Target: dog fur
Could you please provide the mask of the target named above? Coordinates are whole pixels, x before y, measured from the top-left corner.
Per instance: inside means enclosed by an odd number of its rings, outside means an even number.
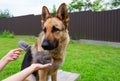
[[[62,4],[61,4],[56,13],[56,16],[54,17],[53,18],[49,12],[48,8],[45,6],[43,6],[42,11],[41,19],[42,27],[43,30],[39,35],[35,44],[31,46],[31,49],[27,52],[30,53],[28,52],[32,53],[30,55],[26,54],[26,55],[23,62],[22,66],[22,70],[23,69],[29,66],[32,62],[34,60],[36,56],[36,53],[39,51],[44,51],[51,55],[54,61],[52,66],[48,69],[44,70],[39,70],[38,73],[38,78],[39,76],[38,80],[36,80],[35,76],[32,74],[24,81],[46,81],[48,80],[48,76],[51,75],[51,77],[52,81],[57,81],[57,72],[59,68],[60,68],[64,61],[66,54],[66,48],[68,44],[70,39],[69,38],[68,30],[69,16],[67,10],[66,4],[64,3]],[[27,64],[27,66],[24,64],[26,64],[25,61],[27,58],[32,59],[31,61],[30,59],[31,63]]]

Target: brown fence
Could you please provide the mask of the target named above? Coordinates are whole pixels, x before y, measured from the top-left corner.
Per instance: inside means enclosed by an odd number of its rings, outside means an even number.
[[[33,15],[26,15],[28,16],[23,16],[10,18],[4,19],[0,19],[0,32],[3,32],[5,30],[10,30],[8,31],[12,32],[17,35],[38,35],[41,30],[41,19],[40,15],[35,16]]]
[[[109,41],[120,42],[120,9],[116,10],[114,10],[103,12],[96,12],[88,11],[82,12],[70,13],[70,19],[69,29],[70,35],[72,39],[89,39],[96,40]],[[41,30],[41,24],[40,19],[41,21],[40,15],[35,16],[33,15],[30,15],[26,16],[19,17],[4,19],[0,19],[0,32],[3,32],[4,30],[8,30],[15,33],[15,34],[20,35],[37,35]]]
[[[103,12],[93,12],[89,11],[85,12],[75,13],[70,14],[71,19],[70,24],[70,30],[71,36],[74,36],[71,38],[83,38],[95,40],[113,41],[120,42],[120,9],[118,10],[109,11]]]

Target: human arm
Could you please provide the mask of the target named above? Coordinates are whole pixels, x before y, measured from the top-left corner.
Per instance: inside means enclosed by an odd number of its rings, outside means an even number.
[[[3,81],[22,81],[35,71],[38,70],[49,68],[51,65],[51,63],[47,64],[43,64],[45,65],[39,64],[33,64],[20,72],[17,73],[11,76],[6,79],[2,80]]]
[[[16,48],[18,49],[14,49],[7,53],[0,61],[0,71],[2,71],[5,66],[10,62],[16,60],[19,56],[22,50],[21,48]]]

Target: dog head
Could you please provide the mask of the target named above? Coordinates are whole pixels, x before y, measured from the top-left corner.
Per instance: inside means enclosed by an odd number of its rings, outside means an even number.
[[[49,12],[48,8],[45,6],[43,6],[42,11],[41,19],[42,19],[41,21],[42,25],[42,29],[44,33],[44,36],[43,41],[41,45],[42,45],[42,49],[43,48],[46,50],[52,50],[58,47],[61,39],[65,39],[64,37],[65,33],[69,33],[67,31],[68,26],[69,18],[66,5],[64,2],[63,4],[61,4],[56,13],[56,16],[54,17],[53,18]]]

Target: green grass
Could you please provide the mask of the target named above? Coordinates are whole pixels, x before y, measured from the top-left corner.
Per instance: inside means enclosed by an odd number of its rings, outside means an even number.
[[[102,45],[86,44],[72,43],[72,42],[68,45],[66,59],[62,67],[63,70],[71,72],[80,74],[80,76],[77,81],[120,81],[120,48],[113,47],[109,46]],[[35,38],[17,37],[18,38],[14,37],[16,38],[0,38],[0,58],[1,58],[10,50],[18,47],[17,45],[18,41],[23,40],[24,40],[32,44],[35,42]],[[5,68],[0,74],[0,81],[5,78],[19,71],[21,66],[22,60],[25,52],[23,52],[18,60],[15,61],[8,64]]]
[[[18,43],[20,40],[24,40],[30,44],[32,45],[36,40],[35,41],[35,37],[29,37],[31,38],[26,37],[22,37],[8,38],[1,38],[0,36],[0,58],[1,58],[6,55],[9,51],[15,48],[18,48]],[[5,78],[11,75],[16,73],[16,72],[20,71],[21,64],[24,56],[25,52],[23,51],[19,58],[20,59],[16,59],[18,60],[12,62],[8,64],[0,74],[0,81]]]

